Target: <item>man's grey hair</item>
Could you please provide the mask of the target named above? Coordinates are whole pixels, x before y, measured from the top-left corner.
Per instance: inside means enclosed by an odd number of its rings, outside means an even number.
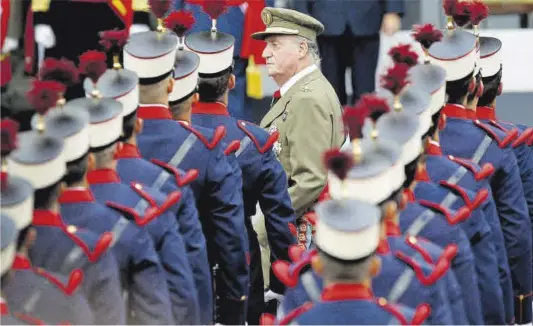
[[[330,282],[342,282],[359,283],[364,281],[370,277],[370,271],[373,255],[372,255],[361,261],[350,263],[341,262],[330,257],[323,253],[319,252],[319,256],[323,270],[323,278]]]
[[[303,42],[307,43],[308,49],[308,53],[311,57],[316,65],[320,67],[321,57],[320,58],[319,48],[317,42],[301,36],[296,36],[294,41],[298,44],[302,42]]]
[[[116,145],[112,145],[100,151],[96,152],[93,153],[95,161],[95,168],[98,169],[107,168],[110,163],[114,160],[114,156],[116,151]]]

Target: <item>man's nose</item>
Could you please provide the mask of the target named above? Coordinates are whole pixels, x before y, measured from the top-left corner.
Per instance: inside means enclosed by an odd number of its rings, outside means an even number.
[[[265,59],[269,58],[271,56],[271,52],[268,45],[264,48],[264,49],[262,53],[262,57]]]

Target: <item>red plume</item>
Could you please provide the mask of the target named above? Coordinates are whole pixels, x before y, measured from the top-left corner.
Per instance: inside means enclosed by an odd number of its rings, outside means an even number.
[[[51,108],[55,106],[59,98],[59,93],[63,93],[65,90],[65,86],[59,82],[53,81],[46,81],[34,80],[32,84],[31,90],[27,92],[27,97],[30,104],[34,107],[38,114],[43,115]]]
[[[91,50],[83,53],[79,58],[80,64],[79,69],[82,74],[87,75],[95,84],[102,74],[106,71],[107,67],[106,60],[106,56],[104,52]]]
[[[391,92],[395,95],[399,95],[402,90],[408,83],[407,79],[409,67],[408,65],[401,63],[393,65],[393,67],[388,69],[386,74],[381,76],[381,87],[385,88]]]
[[[443,35],[441,31],[437,29],[431,24],[427,24],[422,26],[420,25],[415,25],[413,29],[413,33],[412,35],[416,41],[420,43],[426,50],[430,48],[433,43],[440,42],[442,39]]]
[[[174,11],[164,20],[166,28],[170,29],[176,33],[178,37],[183,37],[187,31],[189,31],[193,26],[195,22],[195,19],[191,11],[179,10],[181,11]]]
[[[119,54],[127,42],[129,35],[128,31],[124,29],[122,30],[115,29],[113,30],[108,30],[99,32],[100,39],[99,44],[102,45],[105,51],[117,54]]]
[[[156,17],[156,18],[163,19],[170,8],[172,3],[171,2],[173,1],[169,0],[149,0],[149,4],[152,12]]]
[[[475,1],[469,4],[470,20],[473,26],[474,25],[479,25],[480,22],[489,16],[489,9],[487,5],[481,1]]]
[[[2,119],[0,125],[1,143],[0,147],[2,157],[8,156],[11,152],[17,148],[17,133],[19,129],[19,123],[11,119]]]
[[[410,68],[418,64],[418,54],[411,50],[411,44],[400,44],[390,49],[388,54],[392,59],[395,63],[402,63],[407,64]]]
[[[203,11],[208,14],[211,18],[212,19],[216,19],[227,11],[227,8],[228,4],[226,0],[204,0],[202,4],[201,5]]]
[[[75,85],[79,80],[79,74],[74,62],[63,58],[59,60],[54,58],[46,58],[42,63],[42,65],[39,71],[39,79],[47,81],[55,81],[63,84],[69,87]]]
[[[347,129],[352,140],[358,138],[358,139],[362,138],[362,129],[366,118],[369,114],[368,108],[365,106],[361,106],[359,105],[355,107],[345,107],[342,117],[345,129]]]
[[[340,180],[344,180],[346,177],[349,171],[354,165],[354,159],[352,154],[347,152],[343,152],[338,149],[331,149],[326,152],[323,156],[324,163],[327,169],[334,173]]]
[[[454,13],[452,15],[454,20],[457,25],[458,26],[462,27],[466,25],[467,25],[470,20],[470,4],[466,2],[457,2],[454,9]]]
[[[455,8],[458,1],[456,0],[444,0],[443,3],[443,7],[445,14],[445,15],[449,16],[453,16],[453,15],[455,12]]]
[[[386,99],[377,96],[372,94],[366,94],[361,97],[356,106],[364,106],[368,111],[368,115],[375,124],[379,118],[384,114],[390,112],[390,107]]]

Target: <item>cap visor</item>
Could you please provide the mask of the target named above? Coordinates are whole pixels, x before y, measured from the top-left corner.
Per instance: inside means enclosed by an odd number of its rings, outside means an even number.
[[[299,31],[297,30],[285,28],[275,27],[271,28],[267,28],[265,31],[261,32],[257,32],[251,35],[252,38],[256,40],[263,40],[269,36],[274,35],[298,35]]]

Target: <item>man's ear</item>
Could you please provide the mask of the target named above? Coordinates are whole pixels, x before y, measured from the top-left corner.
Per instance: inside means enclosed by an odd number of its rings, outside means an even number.
[[[229,79],[228,82],[228,89],[231,90],[235,88],[236,82],[236,78],[234,74],[231,74]]]
[[[381,269],[381,259],[379,256],[375,255],[375,256],[370,259],[372,259],[371,264],[370,271],[372,278],[376,277],[379,273]]]
[[[88,171],[92,171],[95,170],[95,160],[94,155],[93,153],[89,153],[88,156],[87,169]]]
[[[140,118],[136,118],[136,120],[134,130],[136,134],[138,134],[142,131],[143,125],[143,120]]]
[[[171,77],[169,77],[169,82],[167,88],[167,92],[169,95],[172,91],[174,86],[174,79]]]
[[[37,232],[34,228],[30,226],[24,240],[23,245],[21,249],[29,250],[33,245],[35,241],[37,236]]]
[[[199,94],[200,93],[196,92],[191,96],[191,104],[193,105],[199,102]]]
[[[309,50],[309,47],[307,43],[302,41],[299,46],[299,57],[300,59],[304,57],[308,54]]]

